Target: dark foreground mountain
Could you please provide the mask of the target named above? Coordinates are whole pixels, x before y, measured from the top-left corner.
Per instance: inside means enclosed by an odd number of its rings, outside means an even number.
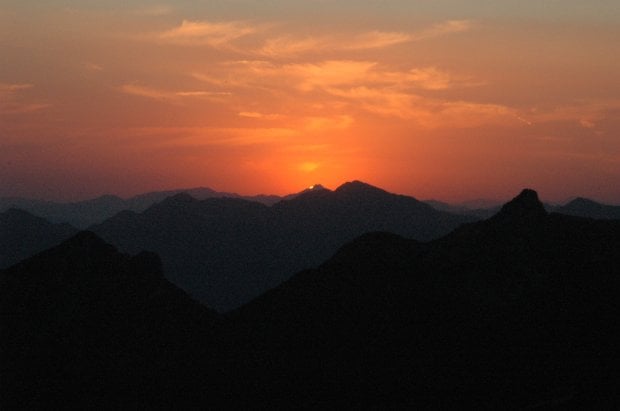
[[[2,318],[0,337],[0,405],[2,409],[18,409],[119,408],[133,408],[151,405],[172,408],[202,391],[197,382],[204,383],[205,345],[209,338],[208,332],[218,319],[215,313],[193,301],[183,292],[163,278],[159,258],[150,252],[132,256],[121,254],[90,232],[82,232],[62,244],[0,272],[0,313]]]
[[[620,221],[600,221],[547,213],[533,191],[525,191],[512,201],[490,220],[469,224],[436,241],[423,243],[387,233],[369,233],[346,245],[318,269],[300,272],[284,283],[221,319],[163,279],[157,257],[147,252],[133,257],[119,253],[88,232],[0,273],[1,331],[1,408],[131,408],[262,409],[266,408],[561,409],[618,409],[620,317]]]
[[[592,218],[599,219],[616,219],[620,220],[620,206],[605,205],[585,198],[576,198],[563,206],[557,207],[554,211],[564,214],[569,215]]]
[[[10,266],[24,259],[59,243],[69,238],[77,232],[75,228],[67,224],[53,224],[43,219],[21,210],[15,209],[10,209],[0,214],[0,269]]]
[[[0,212],[13,208],[22,209],[55,223],[67,223],[82,229],[86,228],[94,224],[98,224],[124,210],[130,210],[136,212],[142,212],[154,204],[177,194],[186,193],[198,199],[226,197],[235,198],[241,198],[262,203],[270,206],[281,200],[279,196],[269,195],[244,196],[234,193],[220,192],[204,187],[199,188],[183,189],[151,192],[142,194],[125,199],[112,195],[106,195],[83,201],[63,203],[23,198],[0,198]]]
[[[297,271],[319,265],[345,243],[366,232],[381,230],[420,240],[428,240],[446,234],[461,224],[474,219],[437,211],[411,197],[396,195],[360,182],[352,182],[343,185],[334,191],[318,187],[270,207],[254,202],[230,198],[210,199],[199,201],[186,194],[173,196],[141,213],[123,212],[101,224],[90,228],[96,233],[125,252],[134,253],[144,250],[154,251],[161,256],[167,278],[211,307],[224,311],[237,307],[280,283]]]
[[[382,408],[388,406],[415,408],[521,409],[557,407],[590,409],[619,404],[620,364],[616,348],[620,342],[620,222],[597,221],[547,213],[534,192],[525,191],[489,220],[464,226],[448,236],[426,244],[385,233],[366,234],[346,246],[319,268],[301,273],[230,315],[221,356],[228,365],[229,379],[239,392],[245,388],[249,398],[266,398],[269,406],[275,397],[283,404],[316,407]]]

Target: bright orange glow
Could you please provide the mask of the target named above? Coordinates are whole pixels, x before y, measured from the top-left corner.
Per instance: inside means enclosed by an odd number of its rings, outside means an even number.
[[[491,16],[481,2],[442,2],[430,9],[421,2],[397,2],[389,9],[368,1],[356,2],[357,15],[341,3],[307,2],[249,7],[245,0],[229,5],[146,7],[132,0],[121,8],[14,4],[0,7],[0,52],[3,57],[0,72],[0,196],[30,196],[54,199],[78,199],[109,193],[128,195],[150,190],[198,186],[250,194],[265,193],[286,194],[318,182],[332,189],[353,178],[416,197],[463,200],[480,197],[507,199],[526,186],[536,188],[545,199],[562,200],[577,194],[620,204],[620,57],[620,23],[608,13],[552,3],[537,11],[498,4],[499,17]],[[597,10],[616,7],[603,1]]]

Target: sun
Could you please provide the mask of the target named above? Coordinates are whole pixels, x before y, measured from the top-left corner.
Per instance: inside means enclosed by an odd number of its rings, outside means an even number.
[[[309,173],[316,171],[319,168],[320,164],[316,162],[304,162],[298,165],[299,170],[304,172]]]

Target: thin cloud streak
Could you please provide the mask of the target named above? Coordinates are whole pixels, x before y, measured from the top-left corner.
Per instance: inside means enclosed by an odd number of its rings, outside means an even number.
[[[228,47],[233,41],[257,32],[259,29],[241,21],[220,22],[216,23],[204,21],[199,21],[183,20],[180,26],[171,29],[158,34],[157,40],[163,43],[167,43],[188,46],[208,46],[216,48]]]
[[[166,101],[178,101],[185,97],[200,97],[213,98],[230,96],[231,92],[217,92],[200,90],[190,91],[168,91],[132,84],[125,84],[119,87],[119,91],[127,94],[146,98],[155,100]]]

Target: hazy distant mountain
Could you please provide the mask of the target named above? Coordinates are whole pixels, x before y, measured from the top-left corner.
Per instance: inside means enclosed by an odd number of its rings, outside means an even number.
[[[617,345],[620,341],[620,301],[620,222],[598,221],[547,213],[534,192],[525,191],[489,220],[466,225],[446,237],[426,244],[385,233],[366,234],[344,247],[319,269],[304,271],[230,315],[222,361],[228,365],[229,381],[258,381],[247,392],[248,398],[279,399],[282,404],[322,407],[372,408],[377,407],[520,409],[553,407],[589,409],[619,404],[617,385],[620,380]]]
[[[270,206],[281,200],[281,197],[272,195],[242,196],[235,193],[219,192],[204,187],[202,188],[180,189],[174,190],[153,192],[142,194],[126,199],[110,195],[105,195],[94,199],[69,203],[61,203],[22,198],[0,198],[0,212],[12,208],[22,209],[56,223],[68,223],[79,228],[85,228],[103,221],[124,210],[139,212],[143,211],[152,205],[174,195],[181,193],[187,193],[198,199],[224,197],[241,198],[262,203]]]
[[[202,367],[207,367],[203,357],[209,331],[219,319],[216,314],[195,302],[163,277],[160,262],[156,255],[145,252],[133,257],[119,253],[90,232],[82,232],[60,245],[24,261],[0,273],[0,307],[2,320],[0,338],[1,400],[3,409],[130,408],[141,407],[173,408],[189,398],[192,392],[208,391],[208,386],[200,377]]]
[[[352,182],[343,185],[334,191],[319,187],[303,192],[287,201],[282,201],[270,207],[254,202],[230,198],[215,198],[199,201],[186,194],[173,196],[141,213],[123,212],[91,229],[107,241],[130,253],[146,250],[157,252],[161,256],[167,277],[198,299],[219,310],[227,310],[238,306],[281,282],[297,271],[318,265],[345,243],[366,232],[381,230],[394,232],[407,237],[425,240],[444,235],[471,218],[437,211],[411,197],[395,195],[360,182]]]
[[[75,228],[67,224],[53,224],[41,218],[24,211],[12,208],[4,212],[0,213],[0,269],[10,266],[38,252],[42,251],[67,239],[77,232]]]
[[[434,200],[425,200],[424,202],[437,210],[463,215],[469,215],[481,219],[485,219],[489,218],[495,214],[500,210],[501,206],[489,201],[483,201],[468,203],[450,204],[445,202]],[[479,205],[480,207],[475,207]]]
[[[553,211],[564,214],[598,219],[620,219],[620,206],[605,205],[585,198],[577,198],[562,206],[556,207]]]

